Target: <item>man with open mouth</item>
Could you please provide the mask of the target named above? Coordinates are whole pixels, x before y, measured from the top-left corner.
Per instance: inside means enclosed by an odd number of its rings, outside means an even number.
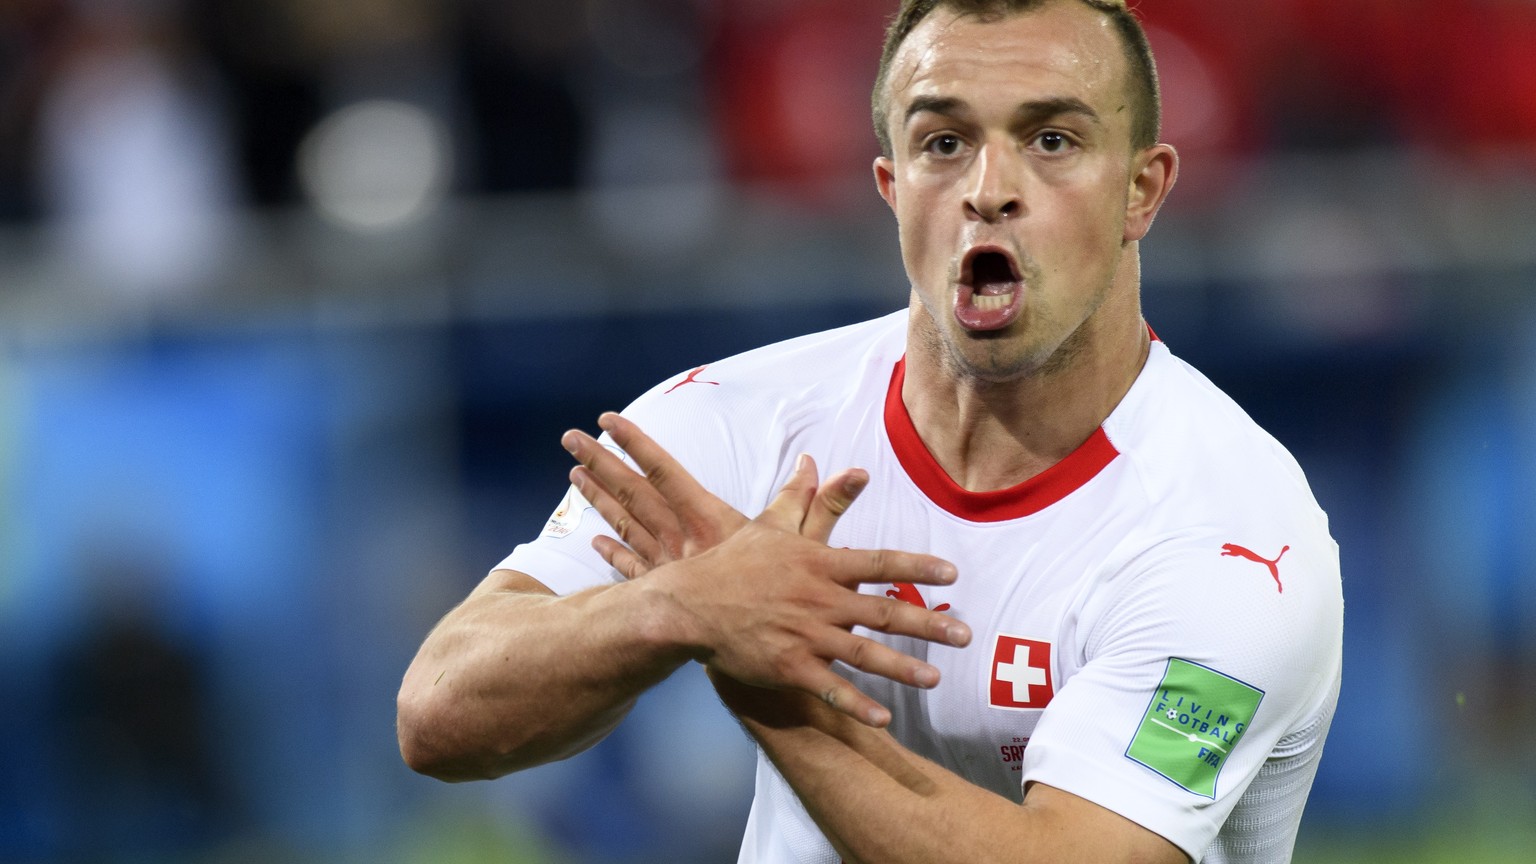
[[[911,298],[907,309],[873,321],[791,340],[683,372],[601,421],[603,440],[570,431],[574,483],[538,538],[520,546],[429,635],[400,688],[398,733],[407,763],[442,779],[488,778],[577,754],[613,729],[643,691],[695,660],[759,746],[757,788],[740,862],[1287,862],[1339,693],[1342,617],[1338,551],[1299,466],[1235,404],[1158,340],[1141,315],[1139,247],[1178,174],[1175,150],[1158,141],[1158,83],[1142,26],[1121,0],[904,0],[890,28],[874,91],[876,189],[895,214]]]

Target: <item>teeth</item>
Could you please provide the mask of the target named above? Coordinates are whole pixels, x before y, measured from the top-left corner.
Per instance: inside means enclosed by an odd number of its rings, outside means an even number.
[[[1005,308],[1011,301],[1013,296],[1012,292],[995,295],[987,295],[975,294],[972,298],[972,305],[977,309],[983,311],[992,311]]]

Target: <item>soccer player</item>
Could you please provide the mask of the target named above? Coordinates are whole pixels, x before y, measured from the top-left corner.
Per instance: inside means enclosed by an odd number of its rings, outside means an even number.
[[[1138,245],[1176,179],[1177,155],[1158,140],[1158,91],[1150,53],[1137,20],[1116,0],[905,0],[890,30],[875,89],[876,187],[895,213],[912,297],[904,312],[752,351],[672,378],[601,422],[607,441],[569,432],[574,484],[537,539],[519,547],[430,634],[404,678],[399,703],[401,750],[413,768],[450,780],[493,776],[575,754],[609,732],[643,691],[694,659],[760,747],[757,788],[741,862],[1286,862],[1339,693],[1342,613],[1337,546],[1296,462],[1229,399],[1155,338],[1140,314]],[[816,464],[841,468],[817,487]]]

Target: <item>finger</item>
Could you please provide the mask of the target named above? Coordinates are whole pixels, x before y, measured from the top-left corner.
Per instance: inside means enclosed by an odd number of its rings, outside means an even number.
[[[746,517],[706,489],[662,447],[626,418],[611,412],[600,415],[599,424],[640,468],[651,488],[658,493],[681,527],[685,545],[676,550],[680,553],[692,554],[715,546],[747,522]],[[661,537],[663,541],[671,548],[671,537]]]
[[[627,579],[632,580],[640,578],[652,569],[652,565],[643,559],[630,548],[606,535],[598,535],[592,539],[592,546],[603,558],[607,563]]]
[[[820,564],[834,580],[850,588],[862,583],[889,583],[902,582],[933,585],[950,585],[957,579],[957,571],[953,564],[930,555],[889,550],[825,549],[820,552],[826,560]]]
[[[936,611],[929,610],[902,600],[863,594],[850,597],[850,617],[841,623],[845,626],[858,625],[887,634],[909,636],[927,641],[961,647],[969,644],[972,635],[969,627],[961,621]]]
[[[616,413],[608,412],[599,417],[598,424],[639,467],[652,487],[675,509],[680,506],[707,507],[718,500],[701,485],[663,448],[631,421]]]
[[[772,501],[759,517],[760,521],[773,527],[794,533],[801,531],[803,521],[816,493],[817,477],[814,460],[808,454],[800,454],[789,478]]]
[[[891,715],[889,710],[859,690],[845,679],[835,674],[826,666],[818,662],[808,662],[801,689],[815,696],[837,711],[844,713],[861,723],[876,728],[883,728],[891,722]]]
[[[878,642],[840,629],[836,658],[846,664],[862,671],[913,687],[928,689],[938,685],[941,672],[936,667]]]
[[[569,474],[571,482],[625,544],[633,548],[642,559],[653,564],[663,563],[674,558],[657,534],[679,536],[680,532],[675,528],[663,527],[654,532],[601,484],[586,466],[576,466]],[[650,518],[651,523],[667,521],[670,513],[653,513]]]
[[[868,484],[869,474],[862,469],[849,469],[833,476],[816,491],[801,526],[800,534],[821,543],[827,543],[834,526]]]
[[[561,437],[562,444],[583,466],[572,473],[572,480],[589,502],[594,504],[607,522],[628,542],[617,521],[623,518],[641,527],[676,556],[681,553],[682,533],[676,516],[668,504],[643,476],[628,465],[615,453],[587,434],[578,430],[570,430]],[[652,562],[661,563],[653,550],[641,550],[641,554]],[[591,494],[581,486],[583,482],[594,487]],[[601,506],[596,499],[605,499]]]

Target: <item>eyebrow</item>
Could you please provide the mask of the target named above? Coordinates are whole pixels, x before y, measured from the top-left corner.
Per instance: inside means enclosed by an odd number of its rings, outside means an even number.
[[[918,96],[912,102],[905,113],[904,123],[909,123],[914,116],[923,113],[931,113],[948,116],[953,116],[962,112],[965,104],[962,100],[952,97]]]
[[[1024,103],[1015,109],[1015,117],[1019,120],[1036,122],[1055,117],[1067,115],[1077,115],[1097,125],[1102,122],[1099,113],[1086,103],[1074,97],[1059,97]]]
[[[1064,115],[1078,115],[1096,124],[1103,122],[1099,114],[1091,106],[1076,97],[1055,97],[1021,103],[1014,111],[1014,122],[1033,123]],[[917,96],[907,108],[904,122],[909,123],[914,116],[923,113],[932,113],[952,117],[965,113],[968,107],[964,101],[955,97]]]

